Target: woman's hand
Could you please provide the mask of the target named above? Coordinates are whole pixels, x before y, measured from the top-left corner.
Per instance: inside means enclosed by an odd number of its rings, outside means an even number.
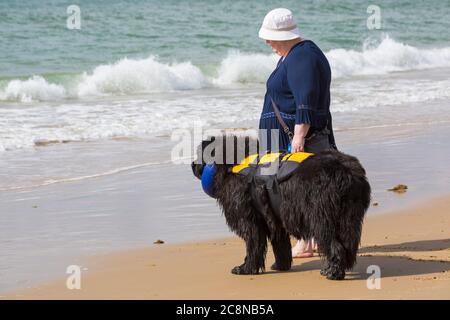
[[[304,152],[304,150],[305,138],[307,134],[310,127],[310,124],[296,124],[294,130],[294,136],[291,144],[292,152],[291,150],[292,153],[299,152]]]
[[[292,151],[291,151],[292,153],[299,152],[303,152],[304,150],[304,146],[305,138],[302,136],[298,135],[294,135],[291,145]]]

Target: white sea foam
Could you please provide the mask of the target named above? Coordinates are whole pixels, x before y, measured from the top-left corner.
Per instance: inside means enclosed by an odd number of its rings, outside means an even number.
[[[270,55],[258,54],[245,54],[238,51],[230,51],[228,55],[221,63],[218,70],[218,78],[213,79],[213,83],[219,86],[227,85],[237,83],[264,83],[274,68],[279,57],[274,54]]]
[[[358,81],[347,80],[335,81],[331,91],[332,99],[331,104],[333,112],[355,112],[355,111],[386,106],[407,105],[422,105],[434,100],[450,99],[450,80],[419,79],[414,73],[408,73],[413,78],[407,78],[408,76],[400,78],[393,78],[385,77],[378,79],[371,78]]]
[[[180,90],[199,89],[205,87],[208,83],[205,77],[198,67],[189,62],[185,62],[176,64],[166,64],[159,62],[152,56],[146,59],[135,60],[131,59],[123,59],[111,65],[102,65],[95,68],[91,74],[84,73],[81,81],[78,86],[77,93],[80,96],[84,96],[104,94],[118,94],[141,93],[164,91]]]
[[[258,89],[233,89],[224,94],[220,91],[208,94],[202,91],[197,94],[187,92],[179,93],[176,98],[166,99],[153,99],[113,100],[109,98],[91,102],[66,101],[60,104],[46,105],[30,108],[0,108],[0,151],[20,149],[61,142],[78,141],[95,141],[121,137],[138,138],[159,135],[170,136],[174,129],[192,129],[195,122],[200,123],[204,129],[213,128],[235,127],[257,122],[261,111],[263,90]],[[401,118],[408,122],[415,118],[423,121],[450,120],[441,110],[445,110],[446,105],[430,108],[430,101],[450,98],[450,80],[414,79],[383,78],[357,81],[345,79],[334,83],[332,93],[332,111],[352,122],[362,119],[366,122],[370,119],[375,126],[381,116],[386,124]],[[339,120],[340,126],[347,127],[348,122]]]
[[[0,90],[0,101],[8,101],[31,102],[35,100],[43,101],[56,100],[62,99],[66,94],[65,88],[61,85],[49,83],[41,76],[34,76],[26,80],[18,80],[18,79],[10,81],[3,90]]]
[[[0,108],[0,151],[27,148],[54,142],[101,140],[117,137],[139,137],[157,134],[170,135],[171,130],[179,128],[191,129],[194,122],[200,120],[204,127],[221,127],[247,121],[257,121],[260,114],[264,90],[262,86],[249,86],[245,89],[245,83],[264,83],[277,61],[276,55],[252,54],[233,51],[217,66],[216,75],[205,75],[200,69],[189,62],[166,64],[153,57],[138,60],[124,59],[112,64],[99,66],[91,72],[78,77],[78,82],[65,88],[60,84],[52,83],[40,76],[34,76],[27,80],[13,80],[0,89],[0,101],[17,101],[19,105],[8,108]],[[332,112],[350,114],[364,112],[364,117],[369,117],[368,113],[377,114],[378,108],[397,106],[412,106],[404,117],[418,117],[425,121],[424,116],[430,111],[422,108],[431,101],[450,98],[450,81],[446,77],[445,70],[436,69],[430,72],[411,71],[406,74],[388,75],[380,77],[359,77],[356,81],[351,75],[378,73],[450,65],[449,48],[435,49],[419,49],[385,38],[379,45],[371,48],[367,46],[362,51],[342,50],[332,50],[327,53],[336,78],[332,86]],[[58,101],[25,108],[21,106],[22,102],[57,100]],[[176,95],[163,93],[168,91],[200,89],[211,86],[215,89],[194,92],[178,91]],[[129,95],[126,99],[114,98],[116,94]],[[87,99],[99,95],[107,96],[100,99]],[[436,110],[433,116],[443,120],[441,116]],[[388,122],[392,112],[393,108],[385,117]],[[132,97],[134,93],[145,94]],[[150,98],[145,93],[152,93]],[[242,84],[235,88],[236,83]]]
[[[333,78],[338,78],[356,75],[373,75],[386,74],[397,71],[422,70],[420,69],[443,67],[450,67],[450,47],[439,48],[421,49],[396,41],[386,35],[376,46],[367,41],[363,45],[361,50],[334,49],[325,53],[331,65]],[[231,51],[228,55],[221,63],[218,69],[218,77],[213,79],[213,83],[220,86],[236,83],[264,83],[274,68],[279,57],[274,54],[267,55],[261,54],[251,54],[241,53],[237,51]]]
[[[42,105],[37,108],[0,108],[0,151],[20,149],[61,142],[80,141],[90,141],[122,137],[139,137],[157,134],[164,134],[169,135],[175,129],[191,129],[195,122],[200,122],[203,127],[213,126],[227,121],[232,122],[252,120],[259,114],[260,99],[244,93],[233,97],[201,96],[197,95],[190,97],[188,93],[184,98],[180,96],[176,99],[150,101],[146,99],[132,101],[100,101],[92,103],[83,103],[65,102],[59,105],[48,106]]]
[[[143,59],[123,59],[111,64],[97,66],[92,72],[85,72],[72,81],[67,85],[52,83],[40,76],[34,76],[26,80],[11,80],[4,88],[0,88],[0,101],[15,101],[22,102],[59,100],[69,97],[73,98],[103,95],[124,95],[159,92],[167,92],[177,90],[193,90],[213,86],[220,88],[235,84],[258,83],[264,83],[275,66],[278,58],[275,54],[268,54],[242,53],[233,49],[217,66],[215,76],[204,74],[199,68],[188,61],[179,63],[164,63],[159,61],[153,56]],[[418,70],[427,68],[450,67],[450,47],[441,48],[421,49],[398,42],[386,36],[377,46],[364,45],[361,50],[334,49],[326,52],[332,68],[333,78],[349,77],[357,75],[372,75],[385,74],[397,71]],[[75,86],[71,85],[75,81]]]
[[[386,36],[379,45],[375,47],[364,45],[362,51],[339,49],[333,49],[326,53],[333,71],[333,77],[338,78],[344,76],[361,75],[384,74],[397,71],[418,70],[427,68],[444,67],[450,66],[450,47],[426,49],[421,49],[395,41],[388,36]]]

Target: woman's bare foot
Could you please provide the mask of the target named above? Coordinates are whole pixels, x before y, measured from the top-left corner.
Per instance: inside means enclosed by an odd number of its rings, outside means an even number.
[[[313,246],[311,242],[312,241],[305,241],[303,239],[299,240],[298,240],[296,245],[292,248],[292,257],[295,258],[304,258],[313,257],[314,255],[313,250]]]
[[[311,238],[313,252],[318,252],[318,246],[315,240],[314,239],[313,237],[312,240]]]

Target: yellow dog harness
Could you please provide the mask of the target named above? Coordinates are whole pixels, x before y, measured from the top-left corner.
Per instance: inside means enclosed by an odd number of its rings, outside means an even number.
[[[305,152],[299,152],[295,153],[269,153],[264,155],[258,160],[258,154],[254,154],[249,156],[242,160],[240,164],[233,166],[231,172],[236,174],[240,173],[245,169],[251,166],[265,165],[274,163],[277,160],[281,161],[279,162],[280,167],[284,165],[284,163],[288,164],[289,162],[299,164],[314,154]],[[297,167],[297,165],[294,166]]]
[[[302,152],[297,153],[267,153],[260,158],[258,154],[254,154],[247,157],[239,164],[232,167],[231,172],[235,174],[241,175],[246,177],[249,184],[249,192],[251,193],[254,206],[260,211],[264,210],[264,204],[254,190],[256,186],[263,186],[267,191],[270,205],[275,212],[279,213],[281,201],[281,197],[278,184],[288,179],[297,169],[301,167],[301,163],[315,154],[312,153]]]

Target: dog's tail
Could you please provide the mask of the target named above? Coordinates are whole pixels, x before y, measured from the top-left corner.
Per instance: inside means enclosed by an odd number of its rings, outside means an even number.
[[[366,176],[365,170],[357,158],[337,151],[333,156],[338,162],[334,165],[334,173],[337,184],[338,192],[340,199],[336,201],[340,203],[335,227],[337,231],[335,241],[339,242],[345,251],[343,265],[348,270],[352,268],[356,262],[357,253],[360,243],[363,220],[371,201],[371,188]]]
[[[341,240],[346,252],[346,260],[345,267],[347,270],[352,268],[356,261],[357,252],[360,244],[363,220],[366,212],[370,204],[371,192],[371,188],[365,175],[354,175],[352,178],[352,182],[347,194],[347,199],[350,201],[345,201],[345,205],[342,208],[341,214],[346,216],[346,218],[340,220],[340,233],[339,233]]]

